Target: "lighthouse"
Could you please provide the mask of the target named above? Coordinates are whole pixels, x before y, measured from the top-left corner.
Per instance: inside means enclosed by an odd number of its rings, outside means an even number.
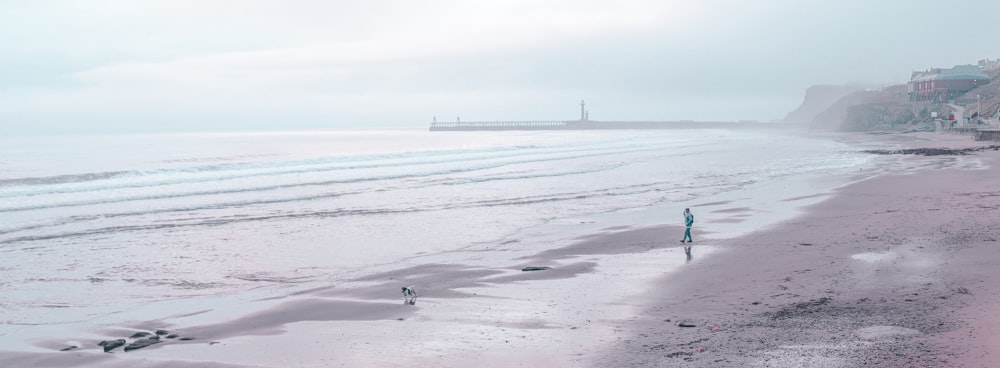
[[[583,100],[581,100],[581,111],[580,120],[583,121],[587,120],[586,112],[585,107],[585,101]]]

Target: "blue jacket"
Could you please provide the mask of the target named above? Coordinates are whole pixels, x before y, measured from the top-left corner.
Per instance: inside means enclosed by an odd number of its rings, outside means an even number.
[[[694,221],[694,217],[692,213],[688,212],[685,216],[685,220],[686,224],[687,227],[691,227],[693,225]]]

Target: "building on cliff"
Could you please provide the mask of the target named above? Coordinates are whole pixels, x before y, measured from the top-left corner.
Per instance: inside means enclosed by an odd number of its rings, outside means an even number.
[[[914,71],[908,84],[909,101],[925,101],[944,102],[949,101],[973,89],[990,82],[990,77],[983,73],[979,65],[959,65],[948,69],[936,68],[925,71]]]
[[[978,65],[982,71],[990,71],[1000,69],[1000,58],[995,60],[987,59],[979,60]]]

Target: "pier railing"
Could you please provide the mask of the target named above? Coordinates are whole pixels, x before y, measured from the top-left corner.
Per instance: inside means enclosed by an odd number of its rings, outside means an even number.
[[[977,129],[972,138],[977,141],[1000,141],[1000,128],[989,127],[991,128],[981,128]]]
[[[430,130],[449,130],[453,129],[458,130],[486,130],[493,128],[500,130],[503,129],[515,129],[520,128],[524,129],[539,128],[552,128],[565,127],[569,124],[565,121],[487,121],[481,122],[437,122],[431,123]]]
[[[431,122],[430,131],[491,131],[514,130],[598,130],[621,129],[721,129],[744,128],[761,128],[780,129],[791,128],[791,125],[774,123],[739,122],[651,121],[604,121],[582,120],[572,120],[568,121],[503,121],[447,122]]]
[[[431,129],[468,128],[478,129],[487,128],[519,128],[542,127],[562,127],[567,125],[567,122],[563,121],[526,120],[528,121],[459,121],[449,122],[431,123]]]

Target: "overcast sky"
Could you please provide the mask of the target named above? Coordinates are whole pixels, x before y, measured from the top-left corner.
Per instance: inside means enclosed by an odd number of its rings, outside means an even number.
[[[579,100],[587,99],[592,120],[778,120],[800,103],[809,85],[855,82],[877,85],[906,82],[911,70],[956,65],[1000,56],[1000,1],[848,0],[824,1],[792,0],[607,1],[574,0],[420,1],[367,0],[359,1],[148,0],[32,1],[0,0],[0,131],[8,134],[49,132],[60,133],[219,130],[284,130],[395,127],[425,127],[435,115],[440,121],[509,120],[557,120],[578,118]]]

